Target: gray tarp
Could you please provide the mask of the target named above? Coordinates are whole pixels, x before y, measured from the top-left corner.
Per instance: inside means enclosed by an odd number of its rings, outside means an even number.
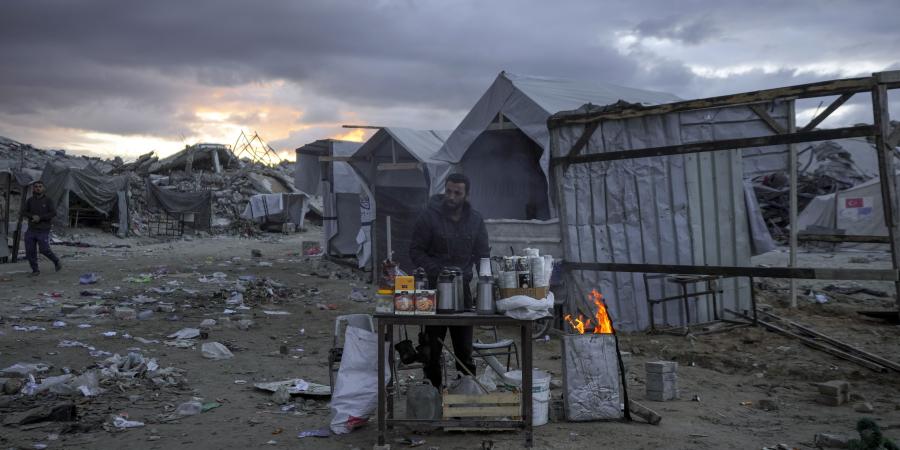
[[[525,219],[526,202],[530,200],[531,183],[542,183],[540,189],[543,193],[535,203],[547,202],[549,216],[556,216],[552,200],[548,195],[550,135],[547,128],[547,120],[552,113],[579,108],[584,104],[607,105],[621,100],[648,105],[679,101],[679,97],[666,93],[637,89],[598,82],[576,81],[556,78],[518,75],[502,71],[492,84],[449,137],[434,159],[460,164],[471,149],[478,145],[480,155],[473,155],[464,169],[471,170],[488,167],[492,170],[477,170],[477,177],[471,177],[474,189],[481,189],[472,204],[488,218]],[[496,142],[477,142],[489,127],[500,113],[534,143],[534,147],[511,149],[496,140],[508,143],[505,138],[484,138]],[[528,189],[514,198],[519,203],[515,204],[501,192],[510,186],[493,182],[498,173],[518,177],[517,186],[528,182]],[[431,193],[439,193],[443,186],[443,180],[437,180]],[[511,155],[516,158],[515,163],[504,168],[503,164]],[[496,208],[502,208],[507,215],[498,215],[491,213]],[[486,161],[493,157],[496,161],[492,164]]]
[[[57,214],[54,222],[63,226],[68,226],[68,217],[70,196],[73,194],[97,211],[108,216],[115,210],[118,202],[118,193],[126,191],[128,180],[127,176],[114,176],[104,175],[91,166],[80,169],[67,167],[49,162],[43,172],[41,179],[45,186],[45,193],[57,206]]]
[[[211,225],[212,212],[211,191],[187,192],[180,192],[172,190],[163,189],[149,182],[146,185],[146,199],[148,206],[157,208],[168,213],[181,214],[194,214],[193,226],[197,229],[209,229]]]
[[[277,194],[258,194],[251,197],[241,216],[242,218],[255,220],[260,223],[274,223],[278,224],[293,223],[303,229],[305,216],[309,208],[309,196],[302,193],[279,193]]]

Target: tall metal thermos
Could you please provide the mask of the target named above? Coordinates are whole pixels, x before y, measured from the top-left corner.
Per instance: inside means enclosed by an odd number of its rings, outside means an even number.
[[[457,267],[451,267],[450,270],[453,276],[454,288],[454,294],[455,300],[454,311],[458,313],[466,310],[464,290],[464,277],[462,271]]]
[[[480,276],[478,284],[478,295],[476,303],[476,312],[480,315],[492,315],[496,313],[494,299],[494,285],[493,278],[489,276]]]
[[[455,307],[456,303],[455,286],[452,273],[448,269],[444,268],[439,274],[437,282],[437,291],[438,296],[437,303],[437,312],[440,314],[451,314],[456,312]]]

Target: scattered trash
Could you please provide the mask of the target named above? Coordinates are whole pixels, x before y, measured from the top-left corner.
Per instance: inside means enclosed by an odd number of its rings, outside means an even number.
[[[13,330],[18,331],[30,332],[39,331],[46,331],[46,328],[38,326],[23,326],[15,325],[14,327],[13,325]]]
[[[79,284],[84,285],[88,285],[97,283],[101,278],[95,273],[87,273],[79,276]]]
[[[140,294],[131,298],[131,301],[135,303],[142,304],[157,303],[158,299]]]
[[[199,401],[193,400],[180,404],[176,409],[175,414],[181,416],[192,416],[201,413],[203,409],[203,404]]]
[[[117,332],[115,331],[109,331],[105,332],[100,333],[105,337],[113,337],[117,336]]]
[[[49,371],[51,367],[50,365],[42,363],[22,363],[20,362],[3,369],[0,372],[5,375],[16,375],[23,377],[37,373],[45,373]]]
[[[395,439],[395,443],[396,442],[400,444],[404,444],[410,447],[415,447],[423,445],[426,443],[425,439],[409,436],[400,437]]]
[[[271,262],[265,261],[259,261],[257,265],[261,267],[271,267],[273,264]]]
[[[290,312],[286,311],[278,310],[264,310],[263,313],[267,315],[290,315]]]
[[[289,394],[296,395],[301,395],[315,397],[327,397],[331,395],[331,390],[330,386],[306,381],[298,378],[288,380],[272,382],[262,382],[253,384],[255,388],[273,393],[283,386],[287,386]]]
[[[143,422],[129,420],[125,417],[118,415],[113,420],[113,424],[116,428],[123,429],[142,427],[145,425]]]
[[[180,340],[185,339],[191,339],[199,337],[201,331],[197,328],[184,328],[176,332],[167,336],[167,337]]]
[[[53,322],[52,323],[52,327],[57,328],[62,328],[68,325],[67,324],[67,323],[63,321],[55,321]]]
[[[201,329],[202,328],[207,328],[215,326],[217,323],[215,319],[204,319],[200,324]]]
[[[207,402],[209,403],[204,403],[202,407],[202,412],[206,412],[220,407],[222,406],[222,404],[217,402]]]
[[[126,277],[123,281],[135,283],[148,283],[152,281],[152,275],[148,274],[141,274],[138,276],[132,276]]]
[[[244,300],[243,294],[239,292],[232,292],[230,296],[226,299],[225,304],[231,306],[235,306],[243,304]]]
[[[368,296],[363,289],[358,288],[354,287],[349,296],[349,300],[357,302],[367,302],[370,300]]]
[[[195,342],[191,340],[183,340],[179,339],[179,340],[164,341],[163,343],[164,345],[179,348],[192,348],[195,344]]]
[[[317,429],[301,431],[298,435],[299,438],[313,437],[326,438],[330,436],[330,431],[326,428]]]
[[[78,328],[85,329],[90,328],[93,326],[90,324],[80,324],[79,323]]]
[[[289,387],[286,385],[282,385],[274,392],[272,396],[272,400],[275,404],[282,405],[286,404],[291,402],[291,396],[289,392]]]
[[[222,344],[217,342],[207,342],[202,345],[201,350],[203,357],[216,360],[229,359],[234,356],[230,350]]]

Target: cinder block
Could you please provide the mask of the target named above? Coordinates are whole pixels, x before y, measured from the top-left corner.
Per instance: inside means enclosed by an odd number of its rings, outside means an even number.
[[[648,374],[645,384],[647,390],[660,391],[667,390],[665,389],[673,390],[677,388],[677,377],[675,373],[669,373],[667,374]]]
[[[817,385],[818,389],[820,393],[829,396],[836,396],[842,394],[849,395],[849,382],[842,380],[833,380],[827,382],[821,383]]]
[[[648,374],[651,373],[675,373],[677,370],[677,362],[671,361],[656,361],[652,362],[645,362],[645,370]]]
[[[816,402],[824,405],[831,406],[838,406],[842,405],[848,401],[848,397],[843,394],[835,396],[831,395],[820,394],[820,395],[816,397]]]
[[[646,392],[646,399],[650,401],[656,401],[660,402],[674,400],[678,399],[679,394],[677,389],[671,389],[667,390],[660,391],[648,390]]]

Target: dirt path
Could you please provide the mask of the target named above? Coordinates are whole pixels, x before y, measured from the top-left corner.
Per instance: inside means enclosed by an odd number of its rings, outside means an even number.
[[[75,427],[59,422],[0,427],[0,442],[4,447],[35,448],[36,443],[52,448],[214,449],[300,446],[332,449],[371,448],[376,436],[374,423],[345,436],[298,439],[298,432],[327,426],[330,414],[327,401],[295,399],[294,410],[284,412],[268,394],[252,388],[254,382],[298,378],[328,385],[327,357],[336,315],[372,311],[375,305],[349,300],[353,287],[369,290],[357,274],[329,263],[316,263],[300,255],[301,242],[318,239],[313,233],[248,240],[219,238],[151,244],[130,239],[131,248],[53,247],[64,259],[65,271],[26,279],[24,263],[0,266],[0,369],[19,362],[51,364],[49,375],[61,375],[65,367],[78,374],[105,359],[82,347],[58,347],[62,340],[76,341],[103,351],[123,355],[134,351],[181,371],[159,384],[145,378],[112,380],[100,385],[107,391],[96,398],[75,397],[80,419]],[[630,352],[629,391],[633,399],[643,400],[644,361],[660,359],[677,360],[681,400],[663,403],[644,402],[665,417],[659,427],[638,423],[552,423],[536,429],[536,448],[760,448],[782,443],[798,448],[811,448],[815,432],[851,432],[859,416],[874,416],[894,439],[900,438],[900,383],[896,373],[879,374],[807,348],[798,342],[751,327],[724,333],[689,337],[637,334],[622,337],[622,350]],[[900,359],[899,327],[863,319],[852,313],[853,307],[893,301],[846,296],[825,305],[807,304],[795,311],[781,308],[784,291],[761,292],[762,299],[776,306],[776,311],[889,358]],[[205,319],[216,319],[207,340],[227,344],[235,358],[218,362],[201,357],[199,343],[190,349],[163,345],[167,335],[186,327],[196,327]],[[523,441],[518,434],[436,433],[424,434],[425,448],[460,449],[481,448],[482,441],[492,440],[497,448],[520,448]],[[851,381],[852,391],[873,405],[872,414],[855,413],[853,405],[830,407],[815,403],[816,390],[812,383],[834,379]],[[256,290],[245,294],[245,304],[252,308],[225,315],[225,300],[238,277],[249,275],[283,284],[278,299]],[[125,307],[141,294],[173,305],[174,312],[155,311],[147,321],[116,318],[115,306]],[[45,393],[32,397],[0,396],[0,422],[32,407],[65,398]],[[559,339],[536,343],[535,366],[561,376]],[[176,406],[195,397],[222,405],[197,415],[166,422]],[[147,425],[122,431],[110,426],[110,416],[123,413]],[[63,316],[62,305],[100,305],[84,317]],[[78,276],[93,271],[103,278],[97,285],[80,286]],[[89,233],[79,238],[99,245],[124,242]],[[761,399],[773,400],[778,410],[766,411],[756,407]],[[148,283],[125,281],[142,273],[152,274]],[[80,295],[85,289],[98,289],[99,299]],[[15,327],[42,326],[44,330],[18,332]],[[241,329],[240,319],[254,322],[248,329]],[[286,311],[290,315],[268,315],[264,311]],[[65,327],[53,328],[53,321],[66,321]],[[251,249],[259,249],[263,257],[251,257]],[[402,430],[394,430],[391,439],[404,435]],[[116,337],[103,337],[106,331],[116,331]],[[558,388],[551,391],[557,400],[562,392]],[[226,275],[216,283],[215,271]],[[421,379],[420,372],[403,373]],[[204,276],[214,282],[198,282]]]

